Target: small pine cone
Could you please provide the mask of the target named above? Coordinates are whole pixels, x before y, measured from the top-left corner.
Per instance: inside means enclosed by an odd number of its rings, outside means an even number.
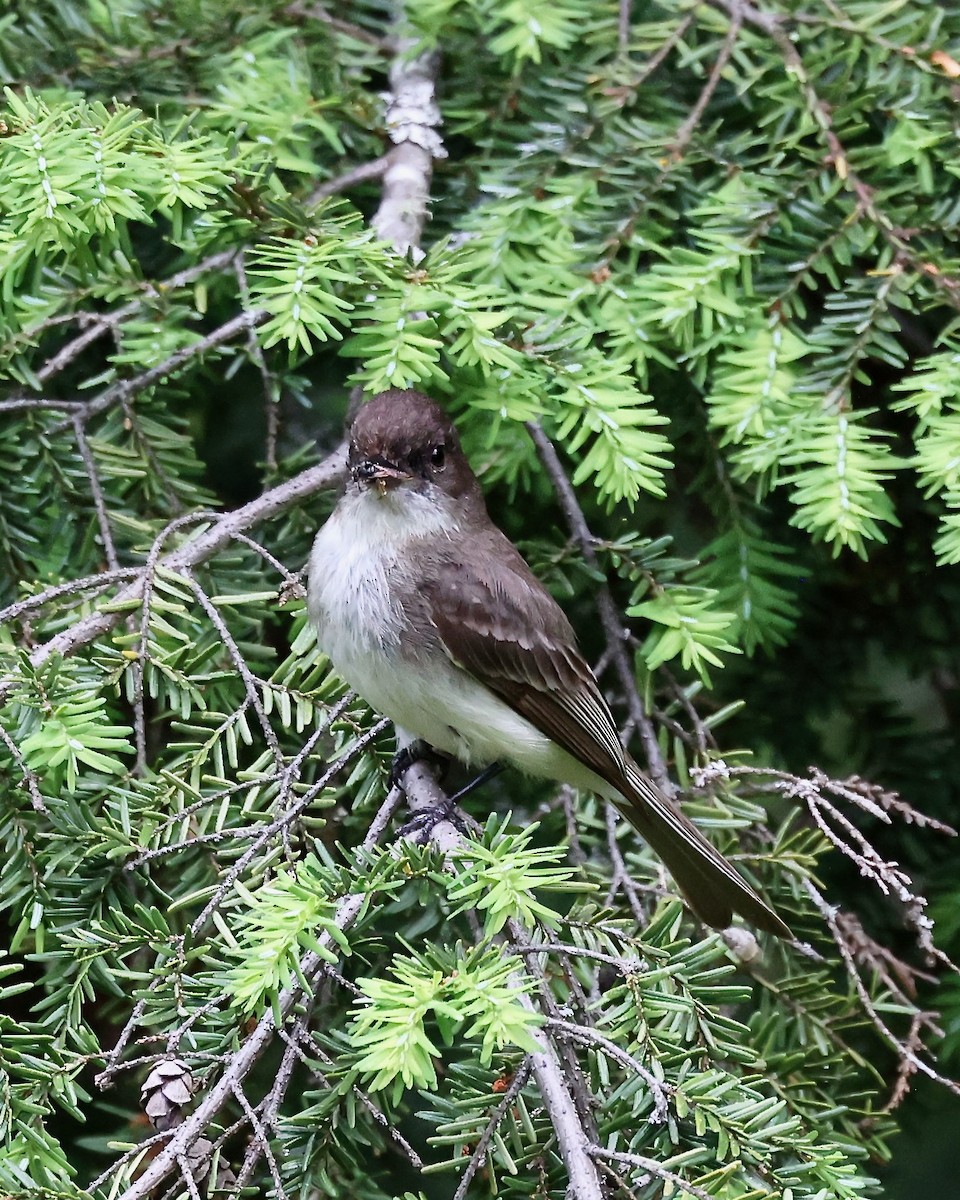
[[[230,1165],[221,1161],[217,1174],[216,1186],[216,1190],[221,1191],[228,1191],[236,1186],[237,1181],[237,1177]]]
[[[214,1148],[213,1144],[208,1138],[201,1136],[189,1147],[186,1153],[186,1158],[196,1182],[201,1182],[209,1172]]]
[[[150,1122],[160,1132],[166,1132],[183,1121],[183,1109],[191,1100],[194,1087],[193,1077],[186,1064],[176,1059],[159,1061],[148,1075],[141,1088],[141,1103]]]
[[[209,1173],[215,1156],[214,1145],[208,1138],[200,1136],[186,1152],[186,1158],[194,1179],[198,1183],[203,1182]],[[217,1153],[217,1174],[212,1190],[217,1191],[227,1191],[236,1184],[237,1178],[231,1166]]]

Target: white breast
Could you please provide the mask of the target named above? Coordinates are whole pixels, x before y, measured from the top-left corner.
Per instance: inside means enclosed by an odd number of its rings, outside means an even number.
[[[308,607],[321,646],[343,678],[376,709],[396,721],[397,687],[390,682],[395,673],[410,670],[401,661],[401,645],[408,644],[408,619],[395,597],[407,588],[398,587],[409,575],[414,541],[456,530],[456,522],[448,507],[407,488],[396,488],[381,496],[374,489],[348,492],[318,534],[309,560]]]

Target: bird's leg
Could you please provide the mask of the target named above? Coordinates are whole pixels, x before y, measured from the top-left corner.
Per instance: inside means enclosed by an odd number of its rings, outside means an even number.
[[[457,803],[463,798],[499,774],[504,770],[504,763],[494,762],[488,766],[465,785],[449,800],[451,804]]]
[[[494,763],[487,767],[457,792],[442,803],[422,808],[401,828],[400,835],[421,842],[426,841],[437,824],[447,820],[463,833],[464,823],[458,808],[458,802],[465,796],[504,770],[502,764]]]
[[[405,732],[398,731],[398,750],[394,757],[389,776],[389,786],[404,789],[404,780],[408,770],[418,762],[424,762],[442,777],[450,761],[443,755],[438,753],[423,740],[408,737]],[[442,802],[423,806],[401,827],[400,836],[422,843],[428,840],[434,827],[442,821],[448,820],[458,825],[458,819],[454,814],[455,802],[445,798]]]

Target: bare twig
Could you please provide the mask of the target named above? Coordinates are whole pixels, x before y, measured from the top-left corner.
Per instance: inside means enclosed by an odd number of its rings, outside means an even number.
[[[615,807],[607,800],[603,809],[606,832],[607,848],[611,866],[611,876],[605,904],[610,904],[617,892],[622,891],[638,924],[645,926],[649,919],[649,913],[641,901],[640,892],[625,863],[617,838],[617,829],[621,827]]]
[[[144,1200],[180,1162],[189,1147],[194,1144],[243,1082],[280,1032],[285,1020],[303,1001],[313,983],[323,974],[327,961],[312,950],[301,959],[298,982],[284,989],[277,998],[276,1004],[265,1012],[238,1050],[228,1058],[225,1070],[199,1102],[196,1108],[174,1131],[168,1142],[157,1154],[143,1173],[120,1195],[119,1200]],[[337,905],[333,920],[338,929],[345,931],[353,925],[368,899],[365,893],[355,893],[344,897]],[[334,949],[333,938],[325,931],[321,931],[317,940],[324,949]],[[395,805],[396,797],[391,793],[383,804],[385,808]],[[368,834],[363,846],[373,845]]]
[[[244,686],[249,703],[257,717],[266,743],[272,754],[277,768],[282,767],[283,757],[276,733],[264,710],[258,688],[244,656],[237,645],[222,616],[190,570],[185,568],[181,573],[181,577],[187,580],[193,592],[227,650]]]
[[[674,1172],[668,1170],[654,1160],[644,1156],[593,1146],[590,1151],[591,1155],[600,1160],[607,1160],[639,1169],[645,1172],[647,1180],[651,1177],[661,1179],[669,1183],[682,1194],[688,1194],[699,1200],[711,1200],[710,1193],[698,1186],[688,1182]]]
[[[372,160],[358,165],[318,185],[305,202],[307,209],[315,208],[324,198],[346,191],[360,183],[383,178],[392,161],[392,151]]]
[[[557,1018],[550,1018],[547,1026],[559,1032],[562,1036],[597,1050],[638,1076],[648,1085],[653,1102],[653,1108],[648,1120],[652,1124],[660,1124],[666,1120],[668,1113],[668,1095],[669,1087],[659,1080],[638,1060],[595,1029]]]
[[[415,1169],[422,1170],[425,1164],[414,1148],[387,1115],[378,1108],[368,1094],[355,1084],[352,1089],[362,1105],[387,1136],[391,1139]],[[315,1044],[317,1039],[313,1038],[313,1049],[326,1064],[332,1062],[329,1055],[320,1047]],[[307,1064],[312,1073],[323,1083],[327,1083],[326,1076],[319,1072],[314,1064],[308,1061]],[[332,977],[336,974],[331,967],[327,974]]]
[[[115,571],[99,573],[51,586],[36,594],[15,602],[0,610],[0,624],[16,620],[66,596],[74,596],[81,598],[83,593],[91,591],[104,591],[117,584],[129,581],[138,574],[137,568],[123,568]]]
[[[197,342],[182,347],[170,355],[162,362],[130,379],[121,380],[107,388],[76,411],[73,419],[85,421],[117,404],[123,403],[174,373],[185,365],[201,358],[205,353],[227,343],[266,320],[268,312],[256,309],[239,313]]]
[[[568,1174],[568,1196],[575,1200],[602,1200],[603,1194],[595,1166],[590,1157],[590,1140],[563,1069],[554,1043],[542,1029],[531,1029],[531,1036],[538,1046],[538,1050],[530,1055],[530,1062],[541,1096],[557,1138],[558,1147]],[[539,1009],[526,992],[520,992],[518,1002],[530,1012],[538,1013]]]
[[[40,789],[38,777],[30,768],[26,762],[20,749],[5,728],[0,724],[0,740],[10,753],[21,772],[25,784],[29,793],[32,807],[38,813],[46,813],[47,809]]]
[[[778,13],[766,11],[745,0],[710,0],[711,4],[729,14],[732,20],[750,24],[767,35],[779,49],[788,76],[798,85],[808,110],[814,118],[828,149],[830,164],[845,188],[856,197],[858,211],[867,216],[899,261],[909,265],[941,291],[948,302],[955,308],[960,309],[960,277],[938,270],[930,272],[922,258],[913,249],[876,202],[874,191],[852,166],[847,151],[834,129],[831,108],[820,96],[809,76],[801,55],[788,30],[789,19]]]
[[[243,544],[250,548],[273,567],[282,578],[285,585],[293,585],[299,582],[301,573],[293,573],[265,547],[257,541],[246,534],[237,532],[234,536],[234,540]]]
[[[692,110],[677,132],[668,151],[676,158],[681,157],[700,122],[734,49],[742,24],[742,17],[738,9],[731,4],[730,14],[731,18],[729,28],[704,86]]]
[[[390,722],[382,718],[354,743],[349,750],[336,759],[298,800],[262,829],[250,846],[226,872],[202,911],[189,927],[193,936],[198,936],[241,874],[256,855],[269,841],[284,830],[299,814],[305,810],[330,783],[340,771],[350,764],[363,749],[377,738]]]
[[[98,473],[84,428],[82,417],[78,414],[73,417],[73,424],[78,450],[86,472],[105,556],[110,570],[115,571],[120,568],[110,524],[105,500]]]
[[[694,5],[672,31],[655,52],[644,64],[638,76],[631,80],[632,89],[638,88],[652,76],[686,34],[696,18],[696,5]]]
[[[255,327],[251,324],[247,330],[247,345],[248,355],[257,368],[261,376],[264,398],[266,425],[265,463],[269,471],[274,472],[277,466],[277,445],[279,430],[279,386],[276,375],[269,369],[263,349],[257,336]],[[242,308],[247,311],[253,309],[243,255],[238,255],[235,261],[235,269]]]
[[[207,274],[229,266],[239,253],[231,249],[214,254],[164,280],[143,283],[143,295],[110,313],[103,314],[77,313],[74,319],[80,324],[88,326],[79,335],[68,342],[37,371],[37,379],[42,384],[59,374],[90,345],[101,337],[111,332],[126,319],[140,311],[146,301],[158,299],[192,283]],[[14,397],[0,402],[0,413],[18,411],[29,408],[51,408],[65,411],[84,410],[86,406],[82,403],[58,400],[37,400],[24,397]]]
[[[629,46],[632,0],[619,0],[618,9],[618,48],[621,54],[626,52]]]
[[[290,1031],[280,1030],[280,1037],[286,1043],[283,1056],[272,1086],[260,1106],[262,1128],[265,1132],[263,1137],[252,1137],[237,1176],[236,1189],[238,1194],[248,1184],[257,1165],[264,1152],[264,1145],[267,1140],[267,1132],[273,1129],[277,1114],[287,1090],[296,1064],[305,1057],[299,1043],[305,1035],[308,1015],[310,1010],[308,1001],[307,1011],[300,1015]]]
[[[302,3],[302,0],[295,0],[284,9],[284,15],[297,19],[306,19],[316,21],[343,35],[348,38],[369,46],[385,55],[390,53],[395,49],[393,39],[375,34],[357,24],[335,16],[323,5]]]
[[[573,1163],[587,1185],[597,1183],[595,1169],[587,1170],[582,1159],[585,1144],[595,1142],[598,1136],[595,1120],[592,1092],[574,1051],[568,1040],[557,1038],[547,1042],[557,1061],[562,1073],[561,1081],[575,1108],[576,1125],[570,1121],[560,1124],[547,1104],[565,1163],[570,1170]],[[542,1014],[546,1019],[548,1028],[553,1020],[560,1019],[560,1011],[555,994],[539,960],[528,958],[525,963],[525,974],[535,978],[540,993],[536,1002],[524,991],[520,992],[519,1003],[530,1011]],[[514,944],[528,940],[529,932],[519,921],[512,919],[507,922],[506,928]],[[536,1055],[532,1064],[539,1083],[540,1077]],[[523,981],[518,973],[515,985],[520,989]]]
[[[56,398],[41,398],[11,397],[0,401],[0,415],[19,412],[44,410],[70,413],[83,410],[84,406],[82,402],[76,401],[69,401]]]
[[[491,1115],[488,1122],[473,1149],[457,1188],[453,1196],[453,1200],[465,1200],[470,1184],[484,1160],[487,1149],[502,1120],[513,1104],[525,1085],[531,1072],[531,1063],[529,1057],[524,1059]]]
[[[280,1170],[270,1145],[269,1134],[269,1122],[265,1125],[249,1102],[242,1087],[238,1084],[234,1089],[234,1095],[247,1119],[251,1130],[251,1147],[256,1146],[260,1156],[265,1157],[273,1184],[273,1195],[280,1200],[286,1200],[287,1193],[283,1186]]]
[[[826,922],[864,1011],[883,1040],[894,1052],[902,1062],[908,1063],[910,1067],[944,1086],[955,1095],[960,1096],[960,1084],[941,1074],[932,1066],[919,1057],[914,1046],[897,1037],[880,1014],[860,974],[853,954],[848,944],[838,920],[837,910],[829,904],[816,886],[807,879],[804,884],[807,893]]]
[[[144,775],[147,769],[146,750],[146,726],[144,686],[146,669],[149,657],[149,631],[152,599],[158,563],[167,540],[171,535],[189,525],[217,519],[217,514],[205,511],[199,511],[177,517],[160,531],[149,551],[143,570],[143,586],[139,625],[139,638],[136,657],[132,665],[134,681],[133,694],[134,726],[136,753],[136,770],[139,775]]]

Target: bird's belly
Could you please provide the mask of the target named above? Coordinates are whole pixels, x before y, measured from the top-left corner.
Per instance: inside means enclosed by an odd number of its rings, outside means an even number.
[[[409,566],[402,554],[387,554],[377,542],[376,522],[351,526],[349,537],[334,514],[317,536],[311,556],[308,593],[310,616],[317,630],[319,643],[339,674],[373,709],[391,719],[401,730],[468,764],[481,765],[507,760],[528,774],[563,781],[581,789],[609,791],[603,781],[451,660],[439,644],[419,646],[412,637],[407,618],[395,601],[395,573]]]
[[[509,762],[527,774],[567,783],[584,790],[610,792],[608,786],[596,775],[473,678],[449,661],[419,665],[387,656],[372,666],[369,658],[355,659],[336,665],[344,677],[375,710],[391,718],[400,730],[467,764],[481,766],[497,761]]]

